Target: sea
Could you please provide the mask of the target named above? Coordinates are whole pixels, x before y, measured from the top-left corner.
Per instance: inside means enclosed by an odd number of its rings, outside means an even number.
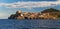
[[[56,19],[57,20],[50,19],[52,20],[48,19],[31,19],[33,20],[26,19],[22,20],[10,19],[0,19],[0,29],[60,29],[60,20]]]

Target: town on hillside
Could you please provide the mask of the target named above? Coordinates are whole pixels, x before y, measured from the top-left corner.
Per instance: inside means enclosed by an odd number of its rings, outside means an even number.
[[[51,8],[44,10],[41,12],[23,12],[20,10],[17,11],[16,14],[13,14],[7,18],[10,19],[59,19],[60,17],[60,10],[54,9],[55,8]]]

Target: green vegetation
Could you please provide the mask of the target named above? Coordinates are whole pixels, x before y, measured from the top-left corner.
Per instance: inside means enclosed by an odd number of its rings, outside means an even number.
[[[41,12],[43,13],[48,13],[52,16],[58,18],[60,18],[60,10],[54,9],[55,8],[51,8],[47,9],[45,9],[45,10]]]
[[[42,13],[53,12],[60,12],[60,10],[54,9],[55,8],[51,8],[47,9],[46,8],[43,12],[42,10]]]

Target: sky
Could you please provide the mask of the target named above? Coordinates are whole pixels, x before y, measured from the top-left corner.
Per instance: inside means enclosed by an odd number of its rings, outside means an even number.
[[[22,10],[24,12],[40,12],[48,8],[51,8],[60,9],[60,0],[0,0],[0,19],[6,19],[12,14],[16,14],[14,13],[18,10]]]

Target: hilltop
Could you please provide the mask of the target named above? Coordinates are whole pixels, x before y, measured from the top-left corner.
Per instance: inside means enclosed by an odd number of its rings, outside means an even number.
[[[52,8],[48,8],[50,9],[46,9],[41,12],[43,13],[54,12],[60,12],[60,10]]]

